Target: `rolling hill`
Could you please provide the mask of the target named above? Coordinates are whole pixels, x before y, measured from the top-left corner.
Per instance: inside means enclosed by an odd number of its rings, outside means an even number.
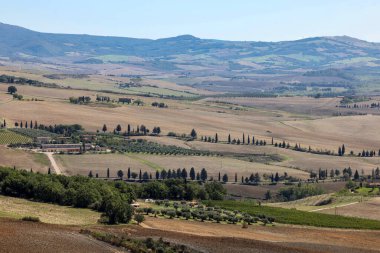
[[[380,43],[373,43],[345,36],[323,37],[315,37],[292,41],[268,42],[238,41],[228,41],[198,38],[191,35],[185,35],[157,40],[117,37],[65,34],[41,33],[16,26],[0,23],[0,57],[10,60],[44,62],[53,59],[57,62],[63,61],[78,65],[83,64],[87,65],[111,63],[120,65],[136,67],[155,74],[172,74],[170,81],[203,89],[232,92],[238,87],[245,91],[259,91],[277,88],[282,92],[289,89],[289,84],[300,83],[301,87],[290,87],[290,91],[308,90],[304,86],[310,84],[322,87],[342,87],[346,90],[365,81],[370,84],[379,82],[377,75],[380,71]]]

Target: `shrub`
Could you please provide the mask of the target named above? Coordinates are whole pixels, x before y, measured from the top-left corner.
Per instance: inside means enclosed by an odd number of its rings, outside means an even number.
[[[40,222],[40,221],[39,217],[27,216],[26,216],[21,219],[24,221],[39,222]]]
[[[141,214],[135,214],[134,217],[135,221],[139,224],[145,220],[145,217]]]

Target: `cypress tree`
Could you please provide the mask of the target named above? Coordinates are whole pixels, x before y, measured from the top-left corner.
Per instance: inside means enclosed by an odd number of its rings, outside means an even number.
[[[229,133],[228,138],[228,142],[230,145],[231,141],[231,137]],[[379,150],[379,155],[380,153],[380,148]]]
[[[107,168],[107,178],[111,177],[110,176],[110,170],[111,169]]]
[[[190,176],[191,180],[195,180],[196,175],[195,174],[195,169],[192,167],[190,170]]]
[[[131,177],[131,172],[130,167],[128,167],[127,174],[127,178],[130,179]]]
[[[160,174],[158,170],[156,170],[156,179],[157,181],[160,177]]]

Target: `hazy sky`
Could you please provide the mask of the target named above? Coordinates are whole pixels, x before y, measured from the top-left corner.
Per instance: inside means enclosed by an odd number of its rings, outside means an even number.
[[[374,0],[208,0],[109,0],[105,1],[93,0],[66,0],[62,1],[44,0],[2,0],[0,4],[0,22],[23,26],[30,29],[44,32],[92,34],[97,35],[109,35],[146,38],[158,38],[189,34],[203,38],[209,38],[235,40],[272,41],[291,40],[314,36],[335,35],[347,35],[371,41],[380,42],[380,0]]]

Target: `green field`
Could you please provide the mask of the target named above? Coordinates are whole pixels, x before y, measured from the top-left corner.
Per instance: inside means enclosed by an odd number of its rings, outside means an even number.
[[[5,144],[25,143],[29,143],[33,140],[32,139],[23,135],[18,134],[14,132],[2,129],[1,131],[0,129],[0,144],[4,145]]]
[[[259,206],[252,202],[230,201],[211,201],[209,204],[230,210],[236,210],[247,213],[251,215],[263,215],[275,218],[275,222],[287,224],[303,225],[321,227],[353,229],[365,229],[380,230],[380,221],[359,218],[349,217],[311,212],[300,211],[295,209],[288,209],[264,206]]]

